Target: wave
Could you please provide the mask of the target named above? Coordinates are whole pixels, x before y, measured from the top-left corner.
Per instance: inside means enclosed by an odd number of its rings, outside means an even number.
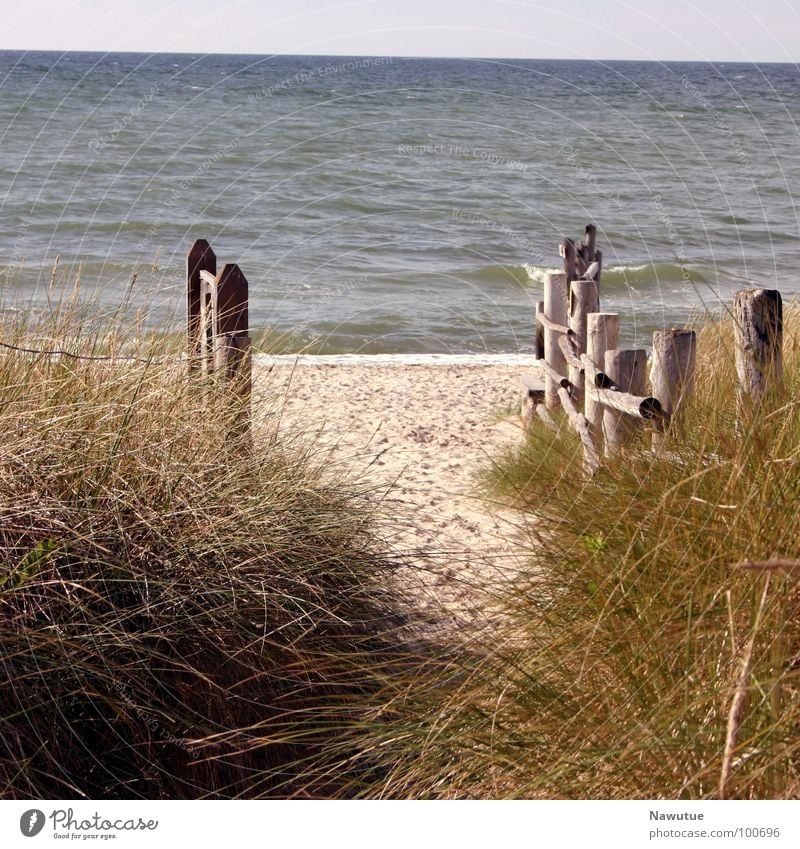
[[[632,286],[641,287],[649,284],[660,286],[665,283],[704,282],[704,276],[690,264],[685,265],[664,262],[654,263],[609,266],[603,268],[601,274],[601,287],[605,290],[625,289]],[[530,282],[543,285],[546,273],[561,270],[551,267],[526,264],[521,267]],[[518,276],[511,271],[512,276]]]

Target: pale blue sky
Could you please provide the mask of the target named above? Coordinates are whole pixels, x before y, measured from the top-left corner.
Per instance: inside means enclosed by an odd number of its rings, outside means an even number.
[[[39,49],[168,52],[198,52],[456,56],[721,61],[800,61],[800,0],[642,0],[633,3],[622,0],[551,0],[543,3],[519,0],[136,0],[0,0],[0,49]]]

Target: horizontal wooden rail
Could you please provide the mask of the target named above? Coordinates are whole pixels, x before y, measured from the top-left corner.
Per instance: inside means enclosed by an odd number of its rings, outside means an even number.
[[[556,371],[550,364],[545,361],[541,361],[540,364],[545,374],[561,388],[569,389],[573,386],[568,379]]]
[[[616,389],[602,389],[586,384],[586,391],[596,402],[622,413],[647,420],[662,418],[664,414],[660,402],[654,397],[635,396]]]
[[[542,312],[536,312],[536,319],[544,328],[556,333],[563,334],[568,334],[570,331],[569,327],[557,323],[552,321]]]
[[[557,433],[559,429],[558,425],[547,410],[544,404],[537,404],[535,407],[535,412],[538,417],[543,423],[547,427],[551,430]]]
[[[560,336],[558,342],[560,348],[568,365],[582,372],[584,371],[583,363],[573,347],[574,331],[569,330],[569,334]]]

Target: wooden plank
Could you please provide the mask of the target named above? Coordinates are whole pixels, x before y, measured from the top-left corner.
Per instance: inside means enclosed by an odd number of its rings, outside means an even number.
[[[587,356],[580,359],[584,368],[585,386],[598,386],[596,379],[597,363],[604,363],[606,351],[616,348],[618,342],[619,314],[597,312],[587,315]],[[603,451],[603,405],[587,392],[584,407],[585,415],[593,441],[599,453]],[[590,369],[587,373],[587,362]]]
[[[186,266],[187,272],[187,340],[188,368],[190,373],[198,370],[200,366],[201,334],[201,272],[206,271],[216,275],[216,256],[206,239],[197,239],[188,250]]]
[[[696,357],[696,333],[689,329],[672,329],[653,332],[653,354],[650,374],[651,394],[659,400],[664,414],[657,431],[653,436],[653,447],[657,449],[663,440],[663,432],[668,426],[674,429],[677,424],[681,408],[693,392]]]
[[[622,392],[635,397],[644,395],[646,376],[647,353],[644,349],[626,350],[615,349],[606,352],[604,372]],[[618,454],[622,448],[632,440],[636,432],[632,415],[626,410],[616,409],[606,405],[603,415],[603,427],[606,452],[610,457]],[[620,393],[608,392],[608,395],[617,395]],[[597,398],[602,402],[604,398]]]
[[[549,411],[555,409],[559,403],[557,392],[562,378],[567,372],[566,363],[558,345],[558,338],[560,331],[556,331],[552,326],[562,326],[566,331],[567,313],[567,274],[557,272],[546,274],[544,284],[544,312],[540,319],[550,321],[551,326],[545,325],[545,357],[543,362],[547,371],[545,403]]]
[[[520,386],[524,395],[537,403],[544,403],[545,382],[537,376],[531,375],[521,375],[519,379]]]
[[[735,294],[733,307],[735,340],[735,355],[738,380],[737,399],[737,410],[740,419],[753,413],[768,395],[781,395],[783,379],[782,354],[783,328],[783,314],[781,293],[777,290],[754,289],[740,291]]]

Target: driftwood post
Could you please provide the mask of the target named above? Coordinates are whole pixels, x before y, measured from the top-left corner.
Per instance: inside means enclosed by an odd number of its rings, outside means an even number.
[[[549,323],[545,325],[544,340],[545,363],[547,368],[545,391],[545,405],[548,410],[556,409],[560,402],[558,394],[559,384],[553,377],[553,372],[565,377],[567,372],[566,362],[558,342],[561,333],[554,328],[558,326],[566,328],[567,314],[567,275],[563,273],[549,273],[545,276],[544,289],[544,318]]]
[[[535,359],[544,359],[544,326],[536,319],[535,326]],[[539,301],[536,305],[536,315],[537,317],[541,314],[544,314],[544,302]]]
[[[756,410],[767,395],[771,393],[780,394],[783,378],[782,359],[783,316],[781,295],[778,290],[755,289],[736,292],[734,299],[734,321],[736,366],[739,384],[737,391],[737,410],[740,418]]]
[[[616,349],[605,352],[605,373],[621,391],[637,396],[643,396],[645,392],[647,353],[645,349],[625,350]],[[603,414],[603,429],[606,448],[606,453],[610,456],[616,455],[624,445],[631,440],[635,433],[637,424],[635,419],[619,411],[606,407]]]
[[[576,279],[570,283],[568,316],[569,326],[573,333],[572,339],[574,348],[578,357],[582,354],[587,352],[587,322],[588,314],[599,312],[599,295],[597,283],[593,280]],[[568,378],[575,388],[574,399],[579,406],[583,403],[584,393],[584,371],[570,364]]]
[[[693,392],[696,355],[696,333],[690,330],[674,329],[657,331],[653,335],[653,356],[650,375],[651,395],[659,400],[665,417],[659,420],[659,429],[674,428],[681,408]],[[663,440],[662,434],[657,431],[653,436],[653,447],[657,448]]]
[[[587,357],[593,361],[600,371],[604,368],[606,351],[612,350],[617,347],[619,326],[619,314],[601,313],[590,313],[587,317]],[[587,395],[585,399],[585,416],[587,420],[591,437],[598,452],[602,452],[603,442],[603,406],[593,396]]]
[[[192,245],[187,255],[187,319],[188,367],[190,373],[195,371],[200,367],[202,342],[201,337],[202,326],[201,315],[202,311],[201,292],[201,270],[216,276],[216,257],[208,242],[204,239],[198,239]]]
[[[567,277],[567,284],[578,276],[577,271],[577,254],[575,245],[573,240],[568,238],[563,238],[560,248],[560,254],[564,261],[563,265],[565,273]]]

